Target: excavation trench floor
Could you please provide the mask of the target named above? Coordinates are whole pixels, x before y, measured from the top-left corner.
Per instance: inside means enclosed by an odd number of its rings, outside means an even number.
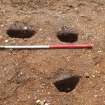
[[[76,43],[93,43],[94,45],[93,49],[69,49],[33,50],[0,50],[0,105],[34,105],[37,99],[41,100],[45,100],[52,105],[105,105],[105,12],[105,0],[0,0],[0,45],[22,45],[45,44],[66,44],[57,38],[56,34],[62,26],[66,26],[74,28],[79,34],[78,39]],[[30,38],[24,39],[14,38],[10,38],[7,34],[7,30],[10,25],[16,21],[25,22],[34,26],[37,31],[35,35]],[[64,91],[60,91],[54,84],[58,80],[63,78],[68,75],[75,76],[73,75],[81,76],[80,79],[76,85],[72,90],[68,92]]]

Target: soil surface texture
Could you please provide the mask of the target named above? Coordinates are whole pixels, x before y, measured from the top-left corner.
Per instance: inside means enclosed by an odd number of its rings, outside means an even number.
[[[67,44],[70,42],[64,42],[60,40],[57,36],[57,34],[62,27],[69,27],[74,30],[72,31],[78,34],[78,39],[73,43],[90,43],[94,44],[93,49],[62,49],[40,50],[16,50],[10,49],[4,50],[0,50],[0,105],[37,105],[36,102],[38,100],[45,100],[50,105],[105,105],[105,0],[0,0],[0,45],[34,45],[45,44],[43,45],[50,44]],[[17,38],[9,37],[7,30],[10,28],[11,24],[15,24],[16,21],[24,23],[29,24],[29,26],[33,26],[35,33],[32,37],[28,38]]]

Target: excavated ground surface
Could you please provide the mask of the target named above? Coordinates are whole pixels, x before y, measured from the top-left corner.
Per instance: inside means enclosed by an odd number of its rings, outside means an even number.
[[[0,0],[0,44],[7,45],[26,45],[39,44],[57,44],[55,43],[64,44],[66,43],[60,41],[56,36],[57,31],[63,26],[67,26],[72,27],[79,32],[79,40],[75,43],[93,43],[94,45],[93,49],[72,49],[38,50],[1,50],[0,53],[0,105],[35,105],[36,99],[45,100],[52,105],[105,105],[105,53],[104,55],[105,49],[105,0]],[[37,33],[33,37],[26,39],[11,38],[7,35],[6,31],[10,25],[16,21],[25,22],[34,26]],[[54,83],[57,79],[62,78],[67,75],[76,75],[81,76],[80,80],[76,86],[72,91],[68,92],[61,92],[55,87]]]

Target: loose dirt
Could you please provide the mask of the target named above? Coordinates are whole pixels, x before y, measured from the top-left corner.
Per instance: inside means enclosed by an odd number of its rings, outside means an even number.
[[[0,0],[0,45],[22,45],[45,44],[57,44],[55,43],[64,44],[66,43],[60,41],[57,37],[57,33],[60,28],[64,26],[71,27],[78,31],[78,40],[74,43],[93,43],[94,45],[93,49],[75,49],[37,50],[1,50],[0,53],[0,105],[35,105],[36,99],[45,100],[52,105],[105,105],[105,56],[104,51],[105,53],[105,0]],[[14,38],[9,37],[7,34],[8,27],[16,21],[25,22],[35,27],[35,30],[37,30],[36,34],[30,38],[26,39]],[[77,75],[81,77],[78,83],[72,91],[68,92],[61,92],[55,87],[54,82],[63,76],[61,75],[69,75],[73,76]]]

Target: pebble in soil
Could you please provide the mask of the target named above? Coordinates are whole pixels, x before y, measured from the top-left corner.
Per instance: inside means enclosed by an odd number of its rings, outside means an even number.
[[[43,100],[37,100],[35,104],[36,105],[49,105],[46,101],[46,100],[41,101]]]
[[[7,28],[7,35],[8,33],[9,37],[14,38],[29,38],[33,36],[36,32],[37,31],[35,31],[33,26],[28,24],[28,23],[16,21],[17,22],[15,22],[9,26],[8,30]]]
[[[75,30],[74,32],[74,29],[71,28],[66,26],[62,26],[64,27],[60,27],[62,28],[58,31],[57,36],[58,39],[63,42],[72,43],[77,41],[78,39],[78,34]]]

